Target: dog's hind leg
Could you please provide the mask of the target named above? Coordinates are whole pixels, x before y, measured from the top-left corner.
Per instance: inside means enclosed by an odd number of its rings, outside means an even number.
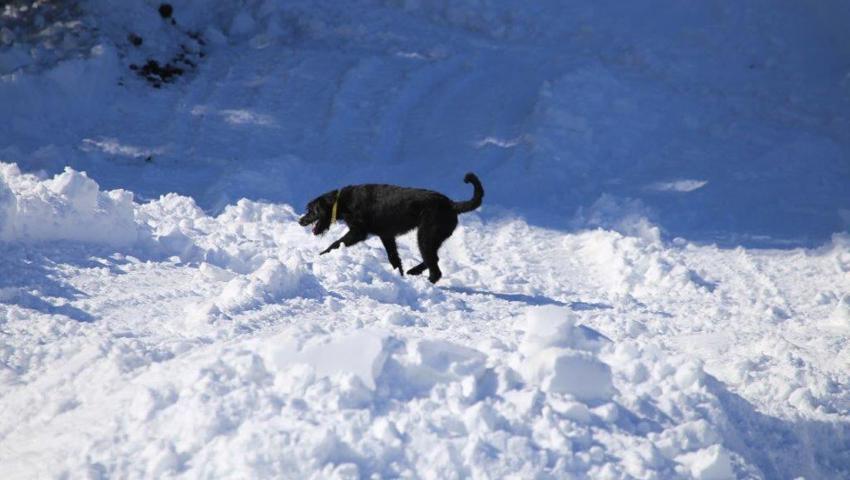
[[[364,231],[357,229],[350,229],[344,236],[337,240],[333,242],[330,246],[319,254],[322,255],[327,253],[334,249],[339,248],[340,244],[345,244],[346,247],[350,246],[366,239],[368,234]]]
[[[395,237],[389,235],[385,235],[380,237],[385,249],[387,253],[388,259],[393,268],[398,270],[403,277],[405,271],[403,270],[401,260],[398,253]]]
[[[423,258],[423,262],[429,270],[429,282],[436,283],[441,278],[442,273],[438,265],[439,258],[438,251],[443,242],[452,234],[457,225],[457,216],[454,212],[436,211],[424,212],[417,234],[419,248]],[[418,269],[418,266],[411,270]]]

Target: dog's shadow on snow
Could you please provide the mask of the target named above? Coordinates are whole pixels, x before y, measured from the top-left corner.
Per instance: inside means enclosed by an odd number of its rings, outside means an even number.
[[[582,301],[564,302],[541,295],[531,295],[515,293],[501,293],[475,289],[466,287],[448,286],[450,287],[440,287],[445,290],[468,295],[479,295],[490,296],[504,301],[524,303],[528,305],[535,306],[552,305],[568,307],[574,310],[596,310],[609,309],[614,308],[610,305],[601,303],[582,302]]]

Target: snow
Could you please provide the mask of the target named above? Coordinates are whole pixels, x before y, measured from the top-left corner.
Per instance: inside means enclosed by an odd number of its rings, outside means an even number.
[[[86,0],[78,4],[13,2],[0,13],[0,101],[11,113],[0,126],[0,459],[4,478],[280,478],[845,478],[850,476],[850,219],[847,67],[850,11],[842,2],[699,4],[653,0],[651,7],[613,2],[543,2],[521,6],[489,1],[406,2],[176,1],[172,25],[151,3]],[[477,171],[488,193],[482,210],[461,216],[459,228],[441,249],[442,282],[397,275],[377,239],[317,256],[345,227],[339,224],[318,239],[295,222],[307,199],[352,182],[386,182],[437,189],[456,199],[469,198],[464,172]],[[129,66],[173,62],[182,54],[186,71],[173,82],[146,80]],[[414,236],[399,238],[399,254],[407,267],[420,260]]]

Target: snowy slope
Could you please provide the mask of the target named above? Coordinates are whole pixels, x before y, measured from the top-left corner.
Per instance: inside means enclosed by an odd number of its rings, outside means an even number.
[[[13,113],[0,126],[0,470],[4,478],[685,478],[847,478],[850,474],[850,213],[850,153],[848,8],[840,2],[647,2],[539,2],[519,8],[509,2],[174,2],[174,25],[157,14],[158,3],[89,0],[24,9],[15,1],[0,16],[0,103]],[[468,170],[479,172],[487,191],[483,210],[466,216],[440,253],[444,278],[438,285],[394,274],[377,239],[318,258],[317,252],[345,231],[341,225],[319,239],[294,222],[304,203],[316,194],[349,182],[380,181],[436,188],[459,200],[471,194],[461,180]],[[136,74],[149,59],[181,65],[187,71],[172,83],[151,82]],[[420,259],[412,236],[398,242],[407,267]]]
[[[738,5],[712,1],[698,3],[658,0],[643,4],[544,1],[520,8],[510,2],[228,1],[174,3],[175,26],[159,17],[155,2],[81,1],[75,21],[43,22],[49,34],[0,48],[0,102],[15,115],[0,130],[0,157],[30,171],[61,172],[66,164],[88,172],[104,187],[130,189],[147,199],[171,192],[190,195],[213,212],[244,197],[302,205],[316,194],[341,184],[373,181],[417,184],[457,195],[466,194],[457,179],[471,169],[487,180],[488,203],[516,211],[534,224],[554,228],[585,226],[596,202],[639,203],[668,235],[732,246],[818,246],[849,224],[850,137],[848,7],[842,2],[761,1]],[[148,61],[171,62],[181,54],[197,66],[165,88],[154,89],[133,70]],[[127,39],[132,34],[143,40],[138,48]],[[603,218],[606,227],[617,219]]]

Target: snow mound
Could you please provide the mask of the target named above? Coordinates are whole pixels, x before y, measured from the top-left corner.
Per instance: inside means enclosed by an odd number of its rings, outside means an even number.
[[[542,390],[548,392],[569,394],[582,401],[600,401],[609,400],[613,394],[613,388],[610,368],[591,354],[570,349],[548,348],[538,352],[528,360],[528,365],[524,367],[523,372],[527,381],[541,386]]]
[[[291,261],[286,265],[275,259],[267,259],[258,269],[247,275],[237,275],[226,282],[219,295],[199,306],[195,313],[206,314],[220,314],[231,315],[269,303],[273,303],[296,296],[304,295],[315,283],[313,276],[307,272],[305,268]]]
[[[41,180],[34,175],[22,174],[15,164],[0,164],[0,241],[18,241],[26,243],[65,240],[106,244],[114,246],[129,246],[136,242],[140,233],[134,218],[133,194],[124,190],[100,191],[98,184],[82,172],[78,172],[70,168],[48,180]]]

